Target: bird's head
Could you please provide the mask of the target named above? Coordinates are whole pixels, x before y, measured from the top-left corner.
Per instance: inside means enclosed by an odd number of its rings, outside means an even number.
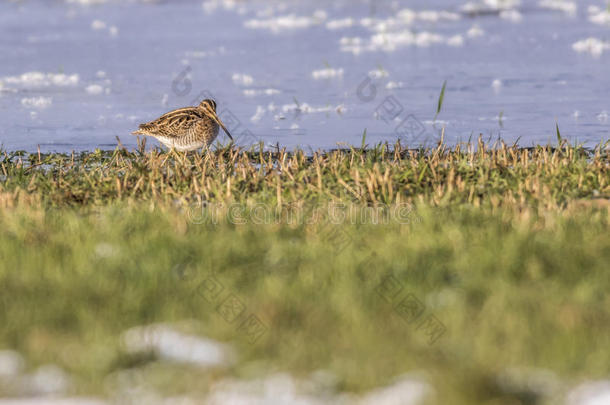
[[[205,99],[199,104],[199,108],[203,109],[207,115],[213,119],[217,123],[221,126],[230,139],[233,140],[231,135],[216,113],[216,106],[217,106],[215,101],[211,99]]]

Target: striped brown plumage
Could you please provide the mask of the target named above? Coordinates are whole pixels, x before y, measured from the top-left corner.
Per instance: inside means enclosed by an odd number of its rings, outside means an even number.
[[[216,101],[209,99],[205,99],[198,106],[182,108],[171,111],[152,121],[140,125],[138,130],[131,134],[150,136],[154,137],[167,147],[171,149],[175,149],[179,151],[189,151],[207,147],[217,138],[220,125],[231,139],[233,139],[224,125],[216,114]]]

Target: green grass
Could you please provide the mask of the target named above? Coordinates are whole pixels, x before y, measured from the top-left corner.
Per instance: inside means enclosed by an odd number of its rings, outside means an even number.
[[[99,152],[77,156],[4,154],[0,164],[0,256],[0,348],[18,349],[32,366],[56,362],[76,378],[77,393],[106,396],[109,388],[99,382],[125,369],[141,369],[161,393],[205,392],[213,381],[225,376],[249,377],[264,370],[283,370],[300,377],[323,368],[337,375],[340,390],[362,392],[388,383],[397,375],[415,370],[425,372],[436,390],[438,403],[542,404],[530,393],[507,389],[498,381],[512,366],[550,369],[569,385],[582,379],[607,376],[610,372],[610,315],[609,158],[604,145],[590,152],[564,144],[560,148],[542,147],[525,150],[502,146],[495,149],[481,145],[451,150],[443,146],[427,151],[410,151],[381,145],[367,152],[359,149],[312,156],[223,149],[210,154],[172,157],[156,152]],[[132,326],[196,319],[195,332],[235,345],[240,357],[237,365],[210,373],[154,361],[156,357],[129,355],[121,345],[119,334]],[[234,293],[267,329],[254,344],[235,324],[226,321],[200,291],[213,274],[226,293]],[[425,311],[417,320],[395,307],[408,296]],[[444,330],[432,343],[430,325],[417,326],[430,314]],[[373,206],[389,215],[373,221]],[[199,201],[209,203],[203,216]]]

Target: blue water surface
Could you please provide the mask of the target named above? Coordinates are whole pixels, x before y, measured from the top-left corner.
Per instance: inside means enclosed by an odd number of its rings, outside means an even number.
[[[119,140],[126,146],[135,147],[137,138],[129,134],[139,125],[172,109],[198,103],[202,98],[215,97],[224,121],[242,146],[258,142],[291,148],[326,149],[359,144],[366,129],[368,144],[387,141],[413,145],[435,143],[443,130],[446,143],[453,143],[480,136],[492,140],[499,138],[525,146],[555,141],[556,123],[565,138],[591,146],[609,138],[610,121],[610,44],[610,25],[591,21],[606,4],[602,1],[577,2],[572,12],[535,1],[491,1],[468,5],[461,1],[354,1],[256,1],[27,1],[0,2],[0,145],[5,149],[56,151],[113,149]],[[574,44],[592,38],[601,42],[602,51],[577,51]],[[448,81],[442,111],[436,116],[440,89]]]

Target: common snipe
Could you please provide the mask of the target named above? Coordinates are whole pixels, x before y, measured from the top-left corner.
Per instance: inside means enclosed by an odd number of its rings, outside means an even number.
[[[167,147],[171,149],[175,149],[179,151],[190,151],[205,147],[211,144],[217,138],[220,125],[232,141],[233,139],[229,132],[216,113],[216,101],[209,99],[205,99],[197,107],[186,107],[171,111],[152,121],[140,125],[137,131],[132,132],[132,134],[150,136],[154,137]]]

